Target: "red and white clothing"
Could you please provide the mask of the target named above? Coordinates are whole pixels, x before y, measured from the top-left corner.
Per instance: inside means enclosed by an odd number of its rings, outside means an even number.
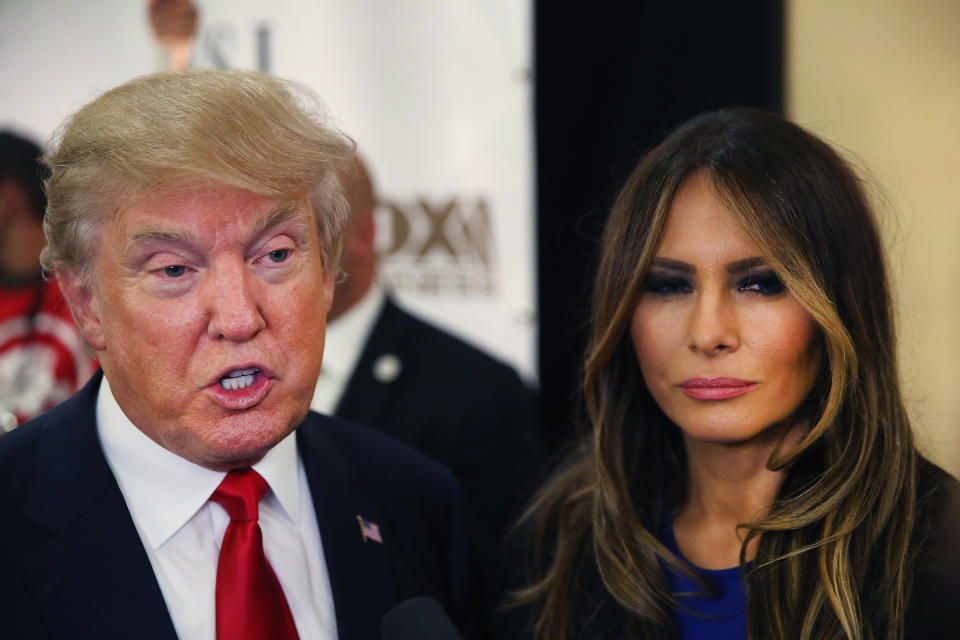
[[[7,430],[51,408],[71,395],[84,384],[96,369],[96,362],[85,353],[74,328],[67,304],[55,280],[43,280],[38,277],[23,282],[13,283],[0,281],[0,427]]]

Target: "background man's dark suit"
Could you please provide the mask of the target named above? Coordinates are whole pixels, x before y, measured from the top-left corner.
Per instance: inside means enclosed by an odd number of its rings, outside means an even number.
[[[148,558],[98,441],[94,417],[95,401],[102,374],[98,373],[80,393],[49,412],[0,439],[0,512],[5,516],[0,531],[0,638],[71,638],[173,640],[177,638]],[[339,637],[345,640],[378,639],[381,618],[392,605],[415,595],[430,595],[440,602],[458,625],[472,626],[476,613],[472,552],[466,540],[456,482],[446,470],[413,451],[363,427],[310,413],[295,434],[316,510],[334,601]],[[384,544],[363,541],[356,515],[379,524]]]
[[[461,341],[403,311],[388,296],[335,411],[336,416],[369,425],[412,446],[450,468],[461,482],[483,546],[491,555],[499,547],[501,535],[525,499],[539,465],[535,431],[537,422],[535,395],[527,389],[513,369]],[[394,379],[380,381],[374,371],[379,360],[393,356],[399,361],[399,372]]]

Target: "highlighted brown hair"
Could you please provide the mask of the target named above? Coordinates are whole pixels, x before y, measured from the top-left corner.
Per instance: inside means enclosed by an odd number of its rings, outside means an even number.
[[[859,178],[846,162],[823,141],[778,116],[743,108],[705,114],[683,125],[642,159],[619,194],[605,228],[593,298],[591,336],[585,359],[583,389],[591,428],[570,458],[542,489],[523,520],[532,537],[532,583],[518,593],[518,602],[535,605],[537,638],[571,638],[577,633],[581,576],[595,569],[633,638],[673,638],[671,613],[676,604],[661,567],[679,562],[656,538],[660,525],[684,497],[685,457],[681,438],[645,389],[628,328],[643,277],[653,257],[677,189],[690,174],[703,171],[791,293],[819,327],[825,348],[822,370],[804,409],[813,426],[799,444],[773,453],[767,466],[786,471],[786,478],[767,516],[744,525],[750,539],[760,535],[758,555],[750,568],[740,559],[747,580],[749,633],[752,638],[830,638],[875,639],[900,636],[911,586],[917,455],[898,384],[894,330],[885,261],[875,221]]]

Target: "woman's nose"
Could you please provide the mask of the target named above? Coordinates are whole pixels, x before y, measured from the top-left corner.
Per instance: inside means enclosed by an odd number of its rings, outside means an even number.
[[[714,356],[734,351],[739,347],[740,342],[739,329],[734,302],[726,292],[720,291],[699,291],[692,307],[689,323],[688,347],[693,351],[709,356]]]

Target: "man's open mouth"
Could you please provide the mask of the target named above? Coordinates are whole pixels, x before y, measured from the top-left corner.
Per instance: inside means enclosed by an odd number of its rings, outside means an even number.
[[[259,368],[247,368],[229,371],[224,377],[220,379],[220,384],[224,389],[231,390],[240,390],[252,385],[256,377],[259,372]]]

